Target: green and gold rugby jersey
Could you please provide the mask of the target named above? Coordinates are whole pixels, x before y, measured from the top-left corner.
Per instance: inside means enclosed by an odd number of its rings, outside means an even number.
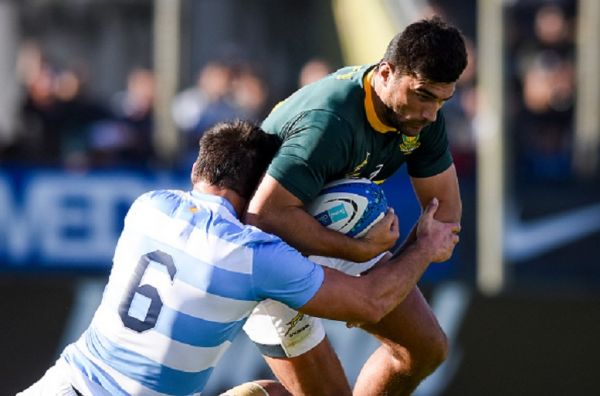
[[[422,130],[418,137],[409,137],[386,125],[378,118],[373,107],[370,80],[374,64],[344,68],[321,80],[302,88],[277,105],[263,122],[262,127],[265,131],[279,135],[282,139],[282,145],[267,172],[289,191],[305,203],[310,202],[327,182],[349,176],[369,178],[380,183],[390,176],[406,161],[409,175],[416,177],[427,177],[443,172],[453,163],[449,150],[443,115],[439,111],[436,121]]]

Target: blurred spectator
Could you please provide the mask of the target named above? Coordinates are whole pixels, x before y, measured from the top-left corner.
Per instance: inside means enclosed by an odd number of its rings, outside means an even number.
[[[111,106],[114,113],[117,117],[127,120],[133,123],[141,123],[148,129],[147,125],[151,118],[154,96],[155,83],[153,72],[149,70],[141,68],[135,68],[128,74],[126,90],[115,94],[112,100]]]
[[[109,118],[110,113],[107,107],[88,96],[85,87],[86,78],[84,72],[67,69],[57,73],[54,80],[55,113],[58,118],[56,121],[59,132],[59,157],[60,164],[70,168],[79,168],[89,166],[88,149],[88,136],[90,128],[97,122]]]
[[[183,153],[181,166],[185,169],[196,159],[198,149],[197,144],[204,131],[220,121],[239,118],[243,118],[243,113],[239,107],[234,101],[232,93],[234,81],[234,71],[232,66],[227,63],[215,60],[208,63],[200,70],[195,85],[184,90],[175,97],[172,106],[172,113],[174,121],[183,134]]]
[[[554,53],[544,51],[536,55],[535,61],[525,72],[523,79],[523,100],[524,106],[519,114],[519,127],[527,133],[518,141],[523,145],[522,163],[527,171],[539,178],[546,179],[561,179],[570,176],[570,149],[572,134],[573,100],[573,66],[569,61],[560,58]]]
[[[322,59],[318,58],[313,58],[308,61],[303,65],[299,74],[298,82],[298,86],[302,87],[318,80],[324,77],[329,74],[333,71],[329,63]]]
[[[85,64],[80,61],[77,68],[60,68],[50,63],[36,43],[28,42],[23,45],[19,54],[18,65],[19,76],[23,86],[24,94],[21,110],[21,124],[16,143],[8,152],[8,160],[13,162],[55,166],[62,165],[78,167],[87,166],[87,136],[89,128],[96,122],[110,116],[109,110],[89,97],[85,91],[86,71]]]
[[[21,111],[23,124],[17,140],[13,155],[14,159],[26,158],[35,163],[46,163],[58,160],[60,149],[60,140],[57,122],[58,117],[56,113],[56,99],[53,93],[53,85],[54,73],[46,62],[40,63],[39,68],[30,70],[31,74],[26,75],[25,86],[25,95]]]
[[[20,108],[20,120],[18,130],[14,140],[11,144],[3,149],[2,158],[4,162],[22,162],[26,157],[32,161],[44,162],[48,158],[55,158],[58,154],[58,132],[52,129],[51,110],[55,101],[53,95],[53,71],[50,65],[44,58],[41,50],[35,41],[25,41],[20,49],[17,60],[17,75],[22,88],[22,102]]]
[[[517,39],[514,75],[520,95],[518,105],[515,111],[515,148],[518,155],[519,174],[526,178],[532,177],[542,180],[560,180],[570,176],[570,150],[573,133],[574,87],[575,74],[574,65],[574,56],[573,25],[562,8],[557,4],[549,3],[533,10],[534,24],[532,34],[528,34],[527,26],[521,28],[521,34]]]
[[[172,112],[176,125],[186,134],[192,134],[199,137],[204,130],[221,120],[229,118],[237,114],[237,110],[231,100],[230,93],[233,80],[233,71],[230,66],[222,62],[212,61],[203,67],[200,71],[195,85],[184,90],[176,96],[173,103]]]
[[[125,90],[114,95],[111,101],[111,108],[113,117],[94,124],[90,130],[89,139],[89,146],[92,157],[93,166],[125,166],[132,167],[147,166],[155,159],[152,144],[152,127],[154,92],[154,74],[148,69],[135,68],[129,73]]]
[[[259,122],[266,116],[265,111],[265,107],[268,95],[268,90],[265,82],[256,70],[251,65],[247,64],[237,69],[232,82],[232,101],[238,110],[240,118],[255,122]]]
[[[562,56],[572,51],[572,43],[573,39],[571,22],[567,20],[565,13],[559,5],[555,4],[546,4],[539,8],[535,15],[534,27],[535,31],[535,35],[539,41],[540,45],[552,48],[561,52]]]

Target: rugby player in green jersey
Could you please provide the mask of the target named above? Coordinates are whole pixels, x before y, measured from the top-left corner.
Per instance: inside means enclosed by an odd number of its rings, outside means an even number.
[[[437,18],[415,22],[392,39],[381,61],[377,64],[345,68],[299,90],[274,108],[261,126],[267,131],[279,135],[283,142],[249,206],[247,221],[279,236],[306,255],[316,255],[369,264],[358,268],[365,270],[394,245],[396,237],[391,233],[354,239],[322,227],[304,208],[327,182],[349,176],[366,177],[378,182],[387,179],[405,162],[416,194],[423,208],[435,197],[439,200],[438,220],[459,223],[462,209],[456,173],[449,150],[441,107],[454,93],[455,83],[467,64],[467,54],[461,32]],[[415,287],[399,306],[378,323],[360,326],[383,342],[366,362],[354,386],[354,395],[407,395],[442,363],[448,352],[446,337],[420,291]],[[244,329],[256,344],[279,380],[295,395],[344,395],[352,392],[339,362],[324,333],[321,323],[316,319],[266,300],[255,311]],[[403,246],[410,244],[414,238],[413,232]]]

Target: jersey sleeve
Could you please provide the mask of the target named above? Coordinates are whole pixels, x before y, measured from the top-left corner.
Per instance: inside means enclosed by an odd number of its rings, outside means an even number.
[[[421,133],[420,139],[421,145],[415,152],[408,156],[407,163],[407,169],[410,176],[415,177],[429,177],[440,173],[448,169],[453,162],[449,147],[444,116],[440,110],[437,121]]]
[[[255,295],[260,299],[271,299],[279,301],[295,309],[305,305],[316,293],[322,285],[324,278],[324,272],[322,267],[312,262],[281,240],[278,239],[269,243],[262,243],[254,247],[253,268],[253,283]]]
[[[350,125],[340,117],[331,112],[323,110],[311,110],[302,114],[279,135],[283,137],[283,143],[268,169],[268,174],[274,178],[291,193],[305,203],[310,202],[318,193],[327,180],[342,174],[350,161],[349,157],[351,150],[351,134]]]

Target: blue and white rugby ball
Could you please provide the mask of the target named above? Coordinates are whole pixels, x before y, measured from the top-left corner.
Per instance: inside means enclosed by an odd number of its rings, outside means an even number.
[[[341,232],[351,237],[363,237],[371,227],[378,221],[383,218],[388,208],[387,200],[382,188],[368,179],[364,178],[345,178],[326,184],[317,197],[307,207],[307,211],[317,219],[321,224],[330,229]]]

